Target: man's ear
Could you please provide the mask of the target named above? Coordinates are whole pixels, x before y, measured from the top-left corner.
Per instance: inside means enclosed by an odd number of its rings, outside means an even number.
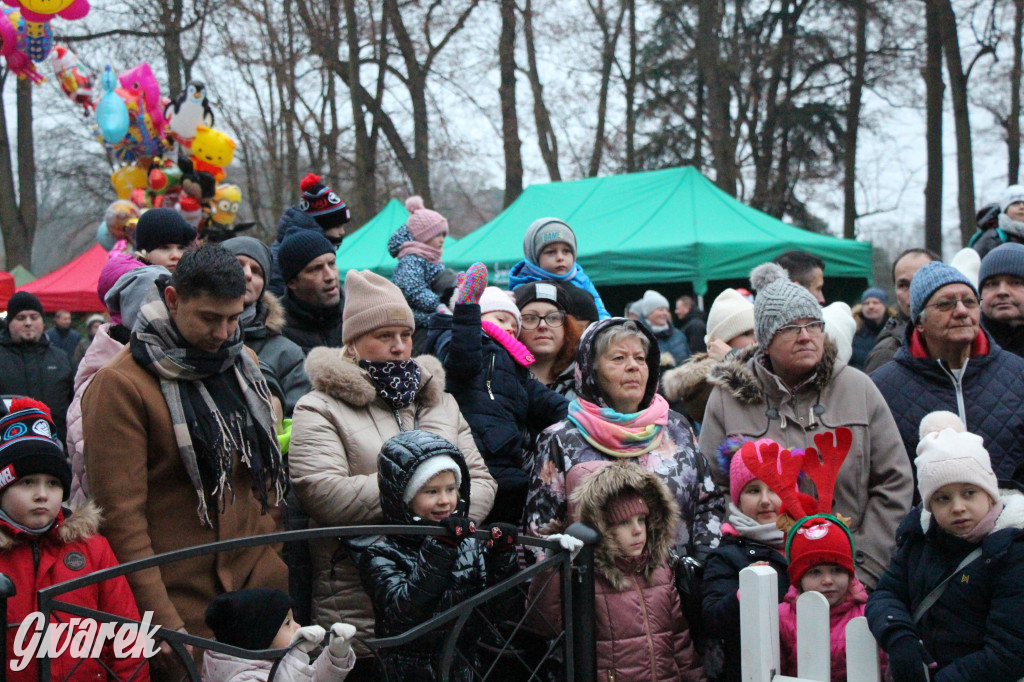
[[[168,309],[172,314],[177,312],[177,308],[180,298],[173,286],[169,285],[164,288],[164,300]]]

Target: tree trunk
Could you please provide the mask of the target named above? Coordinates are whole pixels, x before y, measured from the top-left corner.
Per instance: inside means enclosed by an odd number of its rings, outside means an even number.
[[[532,18],[533,20],[532,0],[526,0],[523,12],[524,18],[524,36],[527,54],[528,66],[528,76],[533,97],[533,108],[539,149],[551,181],[556,182],[561,181],[557,140],[544,99],[536,55]]]
[[[961,242],[965,246],[976,229],[975,218],[973,165],[971,133],[968,102],[967,77],[963,67],[958,39],[954,9],[949,0],[929,0],[937,4],[943,51],[945,55],[947,70],[949,74],[956,137],[960,220]]]
[[[924,77],[926,88],[926,142],[927,176],[925,190],[924,223],[926,248],[942,254],[942,198],[943,166],[942,143],[944,85],[942,63],[942,46],[939,13],[931,0],[925,0],[926,8],[926,62],[924,70]]]
[[[508,206],[523,192],[523,170],[516,104],[516,67],[515,56],[516,34],[516,7],[515,0],[501,0],[500,8],[502,25],[498,47],[500,70],[500,80],[499,93],[502,117],[503,143],[505,163],[505,182],[504,207]]]
[[[625,0],[629,17],[628,21],[629,43],[629,70],[628,75],[625,79],[625,118],[626,172],[630,173],[636,170],[635,134],[636,128],[636,87],[638,75],[637,70],[637,45],[638,41],[636,15],[636,0]]]
[[[1010,75],[1011,95],[1010,99],[1011,103],[1006,125],[1008,152],[1008,184],[1017,184],[1019,176],[1021,139],[1020,134],[1021,99],[1020,95],[1022,75],[1022,48],[1024,48],[1024,6],[1024,0],[1014,0],[1015,9],[1013,53],[1013,62]]]
[[[32,130],[31,81],[19,80],[15,84],[17,132],[17,149],[12,149],[7,122],[7,107],[0,100],[0,229],[3,237],[5,254],[5,264],[7,271],[19,264],[31,270],[31,257],[36,225],[36,212],[35,168]],[[0,96],[6,90],[7,70],[0,79]],[[15,180],[15,161],[17,165],[17,184]]]
[[[599,0],[598,4],[588,3],[599,25],[602,37],[601,62],[599,96],[597,110],[597,122],[593,147],[588,169],[588,177],[596,177],[600,169],[600,165],[606,143],[605,137],[608,97],[612,69],[614,64],[617,42],[620,35],[624,16],[624,7],[620,5],[620,9],[614,26],[609,26],[608,13],[604,6],[603,0]]]
[[[180,27],[183,11],[182,0],[167,0],[161,3],[161,23],[165,31],[163,41],[164,55],[168,76],[168,92],[173,97],[184,91],[183,75],[185,70],[185,61],[181,43]]]
[[[357,97],[353,96],[349,98],[354,125],[355,141],[355,200],[352,213],[360,223],[364,222],[376,213],[376,139],[372,139],[366,123],[366,109]],[[361,84],[361,62],[358,20],[354,0],[345,0],[344,6],[348,55],[348,83]],[[382,39],[379,48],[383,54],[386,48]]]
[[[727,68],[720,58],[720,38],[722,15],[719,0],[699,0],[698,11],[698,39],[696,48],[700,82],[706,87],[705,104],[701,116],[706,112],[710,139],[710,146],[715,174],[715,185],[734,198],[737,193],[738,172],[735,156],[735,144],[732,138],[731,125],[730,95],[728,80],[723,71]],[[700,121],[701,130],[704,124]]]
[[[855,224],[857,216],[855,187],[856,173],[857,143],[862,94],[865,79],[867,16],[867,0],[856,0],[856,17],[855,38],[856,42],[853,75],[850,86],[850,95],[847,111],[844,150],[844,221],[843,236],[847,239],[855,239]]]

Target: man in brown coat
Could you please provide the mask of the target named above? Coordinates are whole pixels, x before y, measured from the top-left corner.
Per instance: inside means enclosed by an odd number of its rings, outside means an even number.
[[[121,563],[206,543],[271,533],[276,524],[267,511],[268,504],[275,504],[287,480],[274,432],[269,395],[254,354],[243,346],[238,320],[243,308],[245,277],[235,257],[219,246],[208,245],[186,252],[170,279],[156,281],[163,294],[141,308],[131,342],[97,373],[83,397],[84,458],[95,499],[104,511],[103,532]],[[256,587],[287,589],[287,570],[271,545],[184,560],[128,575],[140,612],[154,611],[153,623],[210,637],[202,618],[208,603],[220,592]],[[169,673],[166,660],[154,660],[154,673]]]

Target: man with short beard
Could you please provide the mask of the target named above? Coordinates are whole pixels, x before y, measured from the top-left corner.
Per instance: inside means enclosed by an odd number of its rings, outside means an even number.
[[[910,316],[910,287],[912,279],[916,271],[931,261],[941,261],[941,257],[934,252],[923,248],[912,248],[899,253],[893,264],[893,278],[897,301],[898,314],[888,320],[876,339],[874,346],[867,356],[863,370],[866,374],[870,374],[891,360],[902,345]]]
[[[982,314],[981,325],[1002,348],[1020,356],[1024,356],[1024,244],[1006,243],[992,250],[982,259],[979,275]]]
[[[307,354],[311,349],[320,346],[342,348],[342,318],[344,302],[340,284],[334,245],[321,233],[313,231],[301,231],[290,235],[282,242],[278,255],[278,264],[287,288],[282,301],[285,310],[286,320],[283,333]]]

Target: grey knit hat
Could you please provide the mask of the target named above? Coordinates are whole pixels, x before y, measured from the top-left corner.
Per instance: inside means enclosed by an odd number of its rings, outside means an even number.
[[[976,288],[968,278],[962,272],[951,266],[938,261],[933,261],[920,268],[915,274],[910,284],[911,314],[911,320],[916,323],[932,295],[941,288],[950,284],[961,283],[969,286],[976,296],[978,292]]]
[[[264,282],[269,281],[271,272],[272,255],[268,245],[252,237],[246,236],[237,236],[222,242],[221,246],[237,257],[241,255],[251,258],[258,263],[262,271]],[[260,291],[261,298],[264,291]]]
[[[1001,245],[992,250],[982,259],[978,277],[979,287],[983,287],[986,279],[998,275],[1009,275],[1024,279],[1024,244],[1009,242]]]
[[[566,243],[571,249],[575,257],[577,250],[576,237],[571,227],[559,218],[548,217],[535,220],[527,230],[524,239],[524,256],[530,263],[537,265],[540,252],[548,245],[554,243]]]
[[[791,281],[786,270],[775,263],[765,263],[753,269],[750,276],[751,283],[757,293],[754,301],[755,339],[762,349],[767,348],[779,329],[799,319],[806,318],[822,320],[822,309],[813,295],[802,286]]]

